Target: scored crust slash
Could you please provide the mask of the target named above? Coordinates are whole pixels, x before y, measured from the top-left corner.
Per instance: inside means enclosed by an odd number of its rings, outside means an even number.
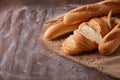
[[[120,34],[119,36],[120,30],[120,18],[116,17],[116,16],[120,14],[120,0],[107,0],[99,2],[82,6],[79,7],[72,10],[68,12],[64,15],[63,15],[59,21],[55,23],[50,26],[49,27],[45,32],[43,37],[44,39],[53,41],[53,39],[58,38],[56,37],[62,36],[67,33],[72,32],[73,32],[73,34],[69,36],[65,39],[61,45],[62,47],[62,49],[66,55],[74,55],[93,50],[98,49],[101,55],[108,55],[114,52],[119,45],[120,43]],[[114,17],[110,16],[113,15]],[[118,36],[113,36],[116,35]],[[116,44],[113,44],[114,43]]]

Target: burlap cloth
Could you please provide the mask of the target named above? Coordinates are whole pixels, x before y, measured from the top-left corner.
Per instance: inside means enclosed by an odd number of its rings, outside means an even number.
[[[96,51],[88,52],[78,55],[74,56],[70,56],[66,55],[65,54],[62,49],[61,45],[64,40],[63,38],[58,39],[50,41],[43,39],[43,37],[44,33],[49,26],[53,24],[50,23],[54,23],[54,21],[60,19],[58,18],[53,21],[50,21],[48,24],[49,25],[44,25],[41,32],[42,32],[40,37],[41,43],[43,43],[45,47],[54,53],[60,56],[64,57],[73,61],[79,64],[83,64],[82,65],[96,69],[101,72],[112,77],[114,77],[120,79],[120,48],[117,49],[112,55],[108,56],[101,56],[97,50]],[[62,17],[59,18],[62,19]]]

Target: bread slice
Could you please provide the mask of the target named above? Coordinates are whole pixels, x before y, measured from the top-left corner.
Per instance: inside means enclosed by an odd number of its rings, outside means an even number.
[[[82,25],[80,25],[79,29],[78,29],[80,34],[81,34],[87,38],[91,40],[97,42],[95,43],[99,43],[102,37],[92,28],[85,22],[86,23],[82,23]]]
[[[74,34],[69,37],[63,42],[62,46],[65,53],[69,55],[79,54],[80,53],[93,50],[98,48],[98,46],[103,37],[108,33],[110,29],[109,29],[107,24],[102,19],[98,18],[94,18],[92,19],[88,22],[84,22],[80,25],[78,30],[74,31]]]

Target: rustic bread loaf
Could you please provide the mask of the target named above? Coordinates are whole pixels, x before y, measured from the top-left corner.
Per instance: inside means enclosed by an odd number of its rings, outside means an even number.
[[[87,21],[92,18],[102,16],[107,16],[110,10],[117,9],[115,10],[114,11],[113,15],[120,14],[120,10],[116,10],[119,8],[120,8],[120,0],[106,0],[104,1],[103,1],[96,3],[86,5],[82,6],[79,7],[72,10],[67,13],[66,14],[64,17],[64,23],[68,25],[75,24],[76,23],[80,23],[86,21]]]
[[[99,48],[98,48],[101,55],[109,55],[116,50],[116,49],[120,44],[120,24],[117,25],[106,35],[105,36],[101,41],[99,45]]]
[[[77,29],[78,29],[79,25],[79,23],[77,24],[72,25],[68,26],[70,25],[66,25],[62,22],[64,21],[61,21],[57,23],[50,26],[49,27],[44,34],[44,38],[48,39],[46,40],[51,40],[56,38],[66,33],[72,32],[73,31]]]

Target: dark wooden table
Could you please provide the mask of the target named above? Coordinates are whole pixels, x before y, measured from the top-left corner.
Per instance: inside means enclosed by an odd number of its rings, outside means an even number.
[[[79,65],[67,59],[61,57],[55,54],[48,50],[40,43],[39,38],[42,27],[44,22],[53,18],[60,14],[62,14],[75,7],[82,4],[85,4],[93,2],[100,1],[101,0],[1,0],[0,5],[0,80],[116,80],[114,79],[109,77],[93,69],[88,68],[81,65]]]

